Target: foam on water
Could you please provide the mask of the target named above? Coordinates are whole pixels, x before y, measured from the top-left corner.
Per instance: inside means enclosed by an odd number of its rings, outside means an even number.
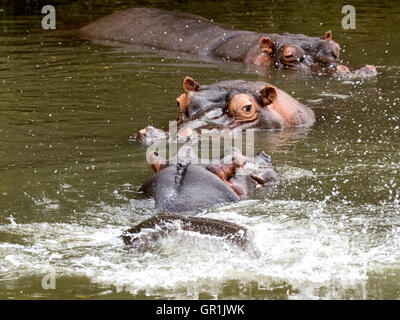
[[[194,232],[177,231],[172,235],[162,239],[146,250],[128,249],[124,247],[119,236],[127,226],[128,215],[132,215],[132,205],[140,206],[143,199],[124,206],[116,207],[105,206],[99,215],[116,217],[111,223],[102,226],[91,214],[85,224],[45,223],[18,224],[18,220],[0,227],[0,232],[10,233],[20,238],[25,243],[0,243],[0,268],[3,279],[11,281],[19,277],[40,276],[55,270],[57,277],[83,276],[99,286],[136,294],[143,292],[148,295],[159,295],[176,298],[198,298],[200,294],[205,292],[212,297],[220,297],[227,282],[235,280],[243,284],[256,283],[258,290],[271,290],[284,286],[290,288],[289,298],[342,298],[348,290],[356,290],[356,297],[366,297],[365,286],[368,280],[368,272],[380,270],[383,265],[397,266],[400,261],[400,226],[386,231],[384,236],[372,233],[363,233],[362,229],[374,222],[366,216],[351,216],[352,208],[343,205],[301,201],[268,201],[250,200],[203,213],[203,216],[231,221],[248,227],[253,238],[253,243],[261,255],[257,258],[215,237],[202,235]],[[379,207],[365,207],[359,211],[380,211]],[[398,206],[392,205],[392,217],[398,213]],[[120,216],[122,223],[115,223]],[[336,289],[324,292],[324,288]],[[386,205],[386,220],[389,215]]]

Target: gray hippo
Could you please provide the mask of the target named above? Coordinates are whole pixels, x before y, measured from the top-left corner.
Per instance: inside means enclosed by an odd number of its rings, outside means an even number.
[[[114,13],[99,19],[81,28],[78,32],[79,36],[88,39],[101,39],[143,45],[163,50],[191,53],[216,57],[226,60],[239,61],[260,66],[265,69],[273,67],[282,69],[287,68],[344,78],[361,77],[371,77],[377,74],[375,67],[369,64],[358,69],[343,64],[339,58],[340,48],[339,44],[332,40],[332,32],[328,31],[321,37],[312,37],[301,34],[272,34],[226,29],[202,17],[186,13],[173,12],[150,8],[133,8]]]
[[[315,121],[315,116],[313,111],[277,87],[265,82],[255,82],[239,80],[223,81],[208,85],[201,85],[191,78],[187,76],[183,82],[183,93],[177,98],[178,112],[177,118],[178,126],[177,136],[179,140],[184,142],[192,136],[198,135],[201,131],[214,129],[218,130],[229,129],[237,131],[242,131],[248,129],[271,129],[280,130],[292,127],[311,126]],[[149,125],[130,138],[148,145],[159,139],[176,138],[168,137],[168,133]]]
[[[258,153],[254,158],[249,158],[242,155],[238,149],[234,148],[216,164],[205,164],[191,163],[193,159],[181,159],[176,163],[170,163],[161,158],[155,151],[153,155],[152,164],[155,173],[141,188],[144,194],[154,198],[156,212],[155,216],[124,232],[122,237],[125,244],[138,247],[165,234],[176,228],[222,237],[243,248],[249,246],[247,229],[234,223],[195,216],[199,212],[214,207],[236,202],[240,200],[255,189],[278,181],[278,175],[271,162],[271,158],[263,152]]]

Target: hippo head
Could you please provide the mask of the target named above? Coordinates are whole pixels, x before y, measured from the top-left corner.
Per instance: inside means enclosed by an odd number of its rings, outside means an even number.
[[[177,119],[182,128],[199,129],[205,128],[234,129],[244,130],[249,128],[270,129],[282,129],[288,127],[292,127],[310,125],[315,121],[314,112],[280,89],[270,84],[263,82],[249,82],[241,80],[225,81],[220,82],[210,85],[200,85],[193,78],[185,77],[183,84],[184,92],[177,98],[178,110],[178,115]]]
[[[313,111],[280,89],[270,84],[263,82],[253,82],[238,80],[218,82],[210,85],[201,85],[191,78],[187,76],[183,82],[183,93],[176,99],[178,107],[177,123],[178,122],[177,142],[185,142],[192,137],[197,137],[203,130],[219,130],[228,129],[232,130],[259,129],[282,129],[286,128],[311,125],[315,120]],[[156,140],[166,138],[165,133],[150,126],[140,131],[135,137],[136,140],[148,145]]]
[[[358,69],[348,66],[342,65],[340,58],[340,45],[332,39],[332,32],[328,31],[321,37],[310,37],[299,34],[289,34],[264,36],[260,40],[260,48],[265,61],[274,63],[278,68],[288,68],[309,71],[336,77],[349,78],[364,78],[374,76],[377,74],[375,67],[371,65],[367,65]],[[258,61],[264,61],[259,57],[257,57]]]

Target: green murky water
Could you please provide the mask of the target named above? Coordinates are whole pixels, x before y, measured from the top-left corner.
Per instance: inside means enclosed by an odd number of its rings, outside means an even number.
[[[128,1],[60,1],[55,4],[57,12],[57,30],[41,30],[41,2],[6,1],[0,9],[0,299],[74,298],[218,298],[273,299],[400,299],[400,94],[399,86],[400,26],[396,23],[400,10],[396,1],[356,2],[357,24],[356,30],[341,30],[342,2],[306,1],[300,6],[296,1],[274,2],[264,5],[258,1],[245,1],[233,5],[230,1],[170,4],[137,2],[137,6],[150,6],[196,13],[226,26],[257,31],[302,33],[319,36],[331,28],[335,40],[341,44],[343,59],[353,64],[374,64],[379,72],[377,79],[365,81],[342,81],[277,71],[262,75],[239,63],[200,60],[197,56],[152,52],[144,48],[116,47],[81,40],[71,35],[71,30],[116,10],[136,6]],[[152,173],[145,160],[146,147],[128,142],[127,137],[148,124],[166,128],[176,113],[175,97],[181,93],[182,79],[186,74],[205,84],[228,79],[263,80],[273,83],[313,109],[317,116],[317,123],[309,129],[256,134],[256,149],[270,153],[282,176],[281,184],[260,191],[250,200],[204,213],[204,215],[246,225],[254,235],[254,243],[261,251],[261,258],[253,258],[212,238],[182,233],[163,240],[156,248],[145,252],[125,249],[118,237],[121,231],[151,216],[154,204],[139,193],[138,188]],[[41,284],[42,278],[52,272],[56,274],[56,289],[44,290]]]

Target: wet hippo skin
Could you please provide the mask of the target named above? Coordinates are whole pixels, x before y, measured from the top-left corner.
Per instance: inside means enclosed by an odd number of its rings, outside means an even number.
[[[184,216],[171,213],[161,213],[124,232],[122,238],[125,244],[130,246],[139,247],[144,245],[144,242],[153,241],[157,239],[161,236],[165,236],[172,230],[179,228],[188,231],[192,231],[224,238],[244,249],[248,246],[248,232],[246,228],[233,223],[216,219],[188,216]],[[145,233],[147,234],[140,233],[145,229],[150,229],[155,230]]]
[[[332,34],[329,30],[321,37],[311,37],[300,34],[271,34],[225,29],[202,17],[187,13],[181,13],[149,8],[133,8],[114,13],[93,22],[78,31],[79,36],[89,39],[101,39],[148,46],[162,50],[184,52],[217,57],[227,60],[239,61],[264,67],[290,68],[341,77],[368,77],[377,75],[374,67],[370,65],[357,69],[343,65],[339,59],[340,45],[332,40]]]
[[[179,163],[175,165],[171,165],[152,176],[141,188],[144,193],[154,198],[157,212],[177,212],[189,214],[193,214],[202,210],[210,208],[218,204],[235,202],[240,199],[231,188],[215,175],[201,166]]]

